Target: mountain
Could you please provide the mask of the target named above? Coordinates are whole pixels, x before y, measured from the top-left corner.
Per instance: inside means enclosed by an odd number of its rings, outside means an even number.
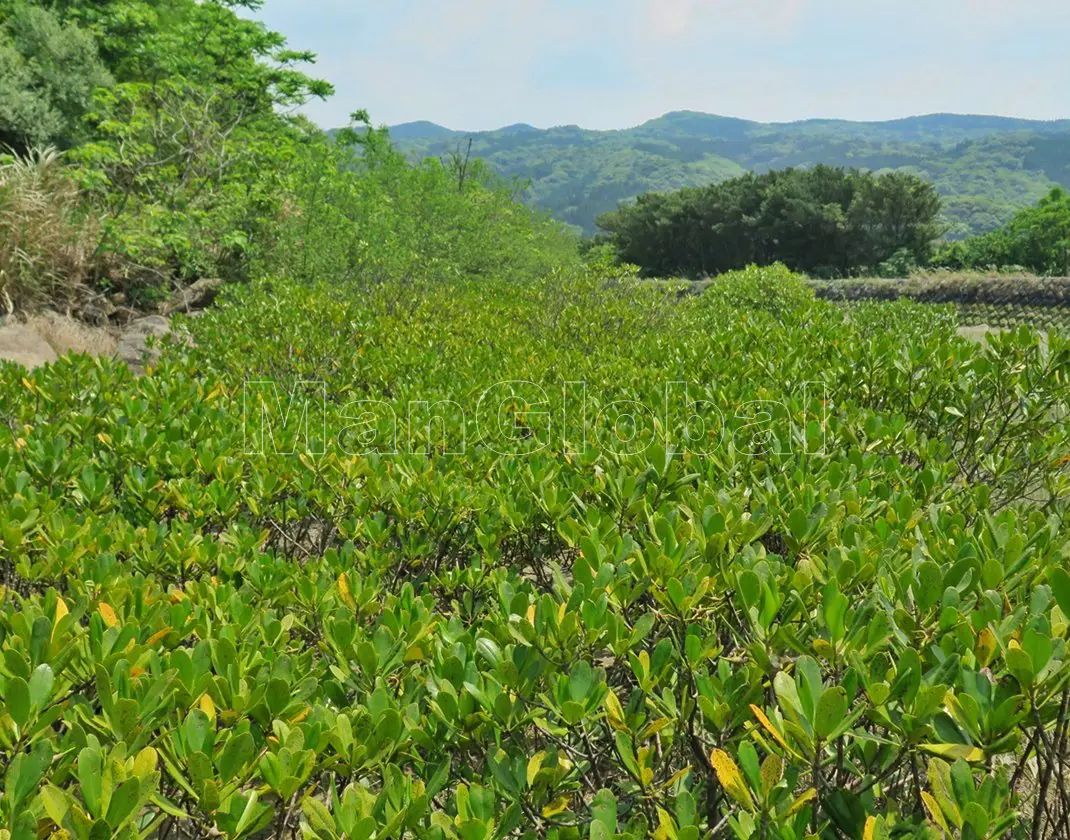
[[[428,121],[417,121],[397,125],[390,128],[391,136],[396,140],[438,140],[456,135],[463,134]]]
[[[936,114],[879,122],[816,119],[787,123],[762,123],[691,111],[673,112],[630,129],[598,131],[568,125],[540,130],[524,123],[486,132],[454,131],[426,121],[391,127],[391,135],[399,148],[415,158],[439,156],[455,151],[472,139],[472,155],[483,159],[500,175],[529,182],[526,200],[590,235],[597,231],[596,216],[644,192],[669,190],[723,180],[753,171],[826,164],[875,170],[903,169],[932,180],[944,198],[948,237],[955,238],[996,228],[1022,207],[1035,202],[1058,183],[1070,188],[1070,120],[1038,121],[983,115]]]

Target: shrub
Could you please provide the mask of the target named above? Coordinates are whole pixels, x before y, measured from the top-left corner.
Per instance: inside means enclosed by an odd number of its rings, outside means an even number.
[[[703,286],[703,298],[709,302],[745,310],[766,312],[779,317],[787,317],[797,313],[813,302],[815,295],[803,276],[796,274],[780,263],[769,267],[750,266],[742,270],[723,273]]]
[[[280,279],[228,289],[229,302],[190,322],[198,346],[173,348],[142,378],[113,362],[72,357],[31,373],[0,366],[0,829],[5,840],[66,833],[73,838],[259,837],[506,838],[936,838],[1064,837],[1067,785],[1070,563],[1070,344],[1023,330],[976,347],[916,304],[866,304],[855,313],[799,295],[791,274],[773,272],[790,303],[772,314],[586,268],[535,281],[415,279],[364,286]],[[504,407],[503,441],[480,438],[479,396],[503,381],[489,415]],[[770,277],[751,269],[734,286],[765,306]],[[666,384],[683,382],[695,390],[666,412]],[[436,422],[410,410],[443,401]],[[277,422],[263,434],[261,404]],[[276,383],[279,399],[250,385]]]

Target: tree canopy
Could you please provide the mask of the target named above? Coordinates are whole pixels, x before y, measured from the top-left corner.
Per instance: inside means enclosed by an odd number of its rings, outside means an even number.
[[[99,56],[95,38],[72,22],[65,22],[46,9],[19,3],[8,10],[0,30],[0,145],[22,152],[32,146],[48,144],[64,147],[72,145],[85,135],[82,119],[90,106],[94,89],[111,85],[112,77]]]
[[[940,199],[932,186],[918,177],[903,173],[875,174],[820,166],[808,170],[792,169],[759,175],[751,174],[719,184],[662,194],[650,194],[599,219],[622,260],[639,265],[648,274],[662,276],[696,276],[716,274],[750,265],[779,262],[817,276],[845,276],[871,269],[900,253],[919,263],[926,261],[939,232]]]
[[[979,269],[1021,267],[1037,273],[1065,276],[1070,275],[1070,193],[1060,187],[1053,189],[1034,206],[1021,210],[1004,226],[992,232],[948,245],[936,255],[935,262],[939,266],[956,269]]]

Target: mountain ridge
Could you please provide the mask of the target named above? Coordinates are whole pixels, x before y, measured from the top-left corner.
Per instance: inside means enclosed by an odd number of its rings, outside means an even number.
[[[428,120],[411,121],[387,126],[394,137],[399,129],[408,137],[460,136],[491,134],[513,130],[549,131],[566,128],[602,133],[635,131],[670,118],[695,116],[756,127],[779,128],[802,127],[823,125],[834,126],[889,127],[914,123],[930,123],[949,120],[978,122],[983,121],[989,124],[984,130],[993,130],[993,125],[1002,126],[1002,130],[1018,129],[1040,131],[1070,131],[1070,118],[1045,120],[990,114],[936,112],[879,120],[857,120],[835,117],[815,117],[798,120],[776,121],[763,121],[687,109],[667,112],[634,125],[617,128],[599,129],[585,128],[577,124],[569,123],[539,127],[522,122],[489,129],[474,130],[453,128]],[[420,132],[426,128],[426,135]]]

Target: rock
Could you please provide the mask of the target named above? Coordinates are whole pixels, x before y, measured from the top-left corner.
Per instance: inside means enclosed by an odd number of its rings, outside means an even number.
[[[109,300],[103,297],[99,297],[84,304],[80,313],[80,319],[84,322],[97,325],[105,325],[116,311],[116,306]]]
[[[164,315],[169,315],[175,312],[190,312],[203,309],[213,302],[223,284],[222,279],[210,278],[202,278],[189,286],[179,290],[174,300],[161,305],[160,312]]]
[[[0,361],[9,361],[22,365],[29,370],[57,361],[57,354],[50,344],[30,327],[15,323],[0,327]]]
[[[155,362],[160,352],[159,343],[163,338],[171,333],[171,324],[165,316],[153,315],[140,318],[129,323],[120,336],[116,353],[119,358],[135,371],[142,371],[146,365]],[[157,346],[150,348],[147,341],[152,337],[157,341]]]

